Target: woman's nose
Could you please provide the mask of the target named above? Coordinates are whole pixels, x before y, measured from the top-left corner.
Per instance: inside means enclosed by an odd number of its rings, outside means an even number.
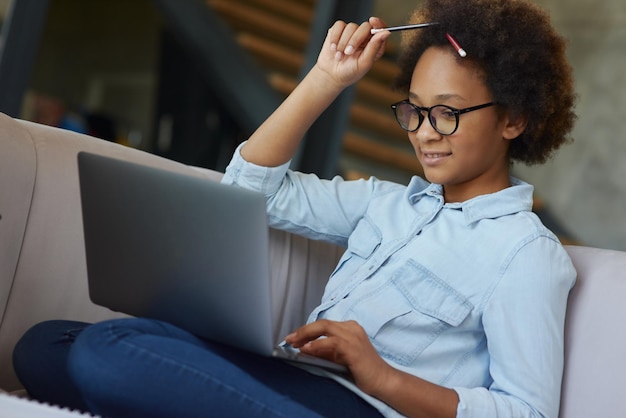
[[[429,119],[430,118],[426,118],[421,125],[417,130],[413,132],[409,132],[409,139],[414,145],[418,145],[415,143],[426,143],[432,141],[440,140],[444,136],[436,131],[433,127]]]

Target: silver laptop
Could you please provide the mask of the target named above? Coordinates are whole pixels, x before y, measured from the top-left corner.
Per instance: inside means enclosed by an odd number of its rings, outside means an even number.
[[[79,176],[90,300],[96,304],[134,316],[153,318],[169,322],[204,338],[266,356],[273,356],[323,367],[339,373],[347,371],[344,367],[329,361],[304,355],[284,344],[276,346],[273,337],[268,245],[268,227],[264,197],[259,193],[198,178],[81,151],[78,156]]]

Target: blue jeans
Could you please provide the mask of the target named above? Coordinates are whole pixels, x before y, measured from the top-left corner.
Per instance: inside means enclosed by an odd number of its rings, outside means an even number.
[[[18,343],[14,351],[14,364],[17,375],[31,395],[40,400],[89,411],[106,417],[302,417],[337,416],[380,417],[378,411],[352,392],[332,380],[314,375],[276,359],[264,357],[203,340],[177,327],[156,320],[132,318],[107,321],[93,325],[71,321],[47,321],[32,327]]]

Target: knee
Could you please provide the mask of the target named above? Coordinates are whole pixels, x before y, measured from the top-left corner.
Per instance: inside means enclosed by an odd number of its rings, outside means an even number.
[[[69,353],[67,367],[71,379],[92,411],[101,415],[119,415],[114,412],[126,407],[126,399],[129,393],[135,393],[144,384],[143,377],[145,370],[141,367],[148,350],[140,341],[160,330],[159,324],[153,321],[139,318],[127,318],[107,321],[95,324],[84,330],[76,340]]]
[[[140,318],[127,318],[123,319],[115,319],[93,324],[82,332],[76,339],[69,353],[67,365],[69,373],[76,385],[83,389],[105,386],[109,384],[113,384],[124,375],[132,364],[132,355],[137,353],[131,349],[133,338],[150,332],[151,328],[155,326],[152,321]]]
[[[76,339],[69,352],[67,364],[68,372],[78,387],[82,387],[84,382],[92,382],[100,378],[101,373],[110,368],[107,364],[107,358],[114,349],[114,345],[119,341],[119,338],[114,338],[111,332],[112,323],[118,320],[111,320],[93,324],[82,332]]]
[[[13,351],[13,364],[16,375],[22,384],[31,396],[41,401],[65,406],[75,409],[85,410],[84,405],[68,375],[66,366],[67,362],[67,357],[76,336],[90,324],[82,322],[57,320],[39,323],[28,330],[17,343]]]
[[[28,329],[18,341],[14,347],[12,357],[14,369],[19,376],[29,370],[41,370],[42,363],[47,364],[51,364],[51,357],[64,357],[74,342],[77,335],[90,324],[87,323],[74,321],[60,320],[49,320],[37,324]],[[62,362],[61,358],[57,359]]]

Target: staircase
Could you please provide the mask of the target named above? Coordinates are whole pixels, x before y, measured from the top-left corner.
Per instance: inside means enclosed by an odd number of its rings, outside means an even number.
[[[349,126],[343,137],[343,142],[339,163],[339,172],[346,178],[368,177],[372,175],[404,182],[412,175],[422,172],[404,132],[397,125],[388,105],[404,98],[390,89],[389,85],[399,71],[391,55],[395,46],[390,45],[387,53],[362,80],[357,83],[355,98],[350,108]],[[315,14],[316,0],[304,0],[296,2],[288,0],[206,0],[208,5],[225,21],[236,34],[236,41],[245,50],[265,69],[268,83],[285,98],[293,90],[306,70],[306,55]]]

